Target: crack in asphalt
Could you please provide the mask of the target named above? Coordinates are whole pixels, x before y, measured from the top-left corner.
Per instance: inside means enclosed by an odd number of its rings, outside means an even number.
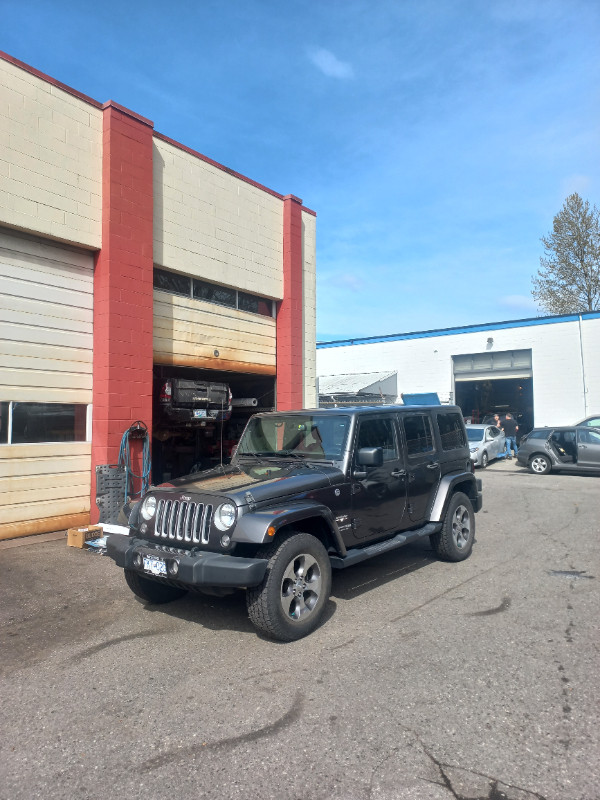
[[[256,730],[243,734],[211,742],[196,742],[192,745],[174,748],[151,758],[142,763],[139,768],[142,772],[157,769],[181,758],[192,757],[204,751],[209,750],[221,749],[230,750],[243,743],[252,742],[272,735],[292,725],[301,717],[304,706],[304,696],[302,692],[298,691],[295,696],[290,709],[278,719]]]
[[[548,800],[545,796],[539,793],[505,781],[475,770],[445,763],[436,758],[429,750],[418,733],[412,729],[406,729],[415,737],[425,754],[436,767],[443,783],[435,783],[446,788],[456,800],[508,800],[507,795],[499,788],[500,784],[505,787],[527,794],[534,800]],[[488,795],[476,797],[472,795],[467,796],[459,793],[454,787],[451,779],[446,770],[452,769],[489,780],[490,787]]]

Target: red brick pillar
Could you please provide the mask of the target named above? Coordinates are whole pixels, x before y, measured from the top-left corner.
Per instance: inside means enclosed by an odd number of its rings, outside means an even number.
[[[97,256],[94,277],[93,402],[91,519],[96,520],[99,513],[95,503],[95,465],[117,463],[122,434],[135,420],[142,420],[151,432],[152,421],[153,243],[153,172],[152,149],[153,123],[110,101],[103,106],[102,211],[102,248]],[[133,449],[133,468],[136,473],[141,474],[141,448],[137,443]]]
[[[279,305],[277,317],[277,409],[282,410],[299,409],[303,407],[303,387],[304,383],[303,354],[304,333],[303,328],[303,269],[302,246],[302,200],[292,195],[284,196],[283,224],[283,299]]]

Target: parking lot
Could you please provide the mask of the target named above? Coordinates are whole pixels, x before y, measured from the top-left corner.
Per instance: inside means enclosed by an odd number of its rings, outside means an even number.
[[[484,509],[477,517],[477,541],[471,558],[459,565],[437,562],[424,542],[334,574],[333,592],[324,624],[310,637],[287,645],[259,637],[247,619],[242,593],[221,599],[191,595],[170,605],[148,608],[131,594],[120,571],[108,558],[67,547],[64,538],[35,543],[17,539],[0,547],[0,645],[1,649],[0,796],[3,800],[70,798],[299,798],[458,800],[593,800],[600,797],[600,689],[598,679],[600,477],[565,475],[532,476],[511,462],[493,464],[483,473]]]

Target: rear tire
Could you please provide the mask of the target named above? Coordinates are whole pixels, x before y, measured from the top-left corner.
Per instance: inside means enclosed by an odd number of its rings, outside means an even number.
[[[246,589],[247,609],[251,621],[257,629],[275,639],[288,642],[299,639],[309,634],[319,625],[331,592],[331,566],[328,554],[322,542],[310,534],[292,531],[288,536],[261,549],[257,555],[269,559],[264,579],[259,586]]]
[[[458,562],[464,560],[470,556],[475,536],[475,516],[471,502],[467,495],[461,492],[456,492],[451,499],[440,531],[430,536],[430,542],[437,556],[445,561]]]
[[[126,582],[133,593],[144,601],[156,604],[164,604],[178,599],[187,594],[187,590],[158,582],[144,577],[132,570],[125,569],[124,572]]]
[[[548,474],[551,470],[551,463],[549,458],[542,454],[536,454],[529,459],[528,466],[530,471],[535,474]]]

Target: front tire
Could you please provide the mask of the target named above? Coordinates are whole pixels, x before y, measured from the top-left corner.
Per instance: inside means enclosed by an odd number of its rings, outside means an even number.
[[[437,556],[445,561],[458,562],[464,560],[471,554],[475,536],[475,516],[471,502],[467,495],[461,492],[456,492],[451,499],[440,531],[430,536],[430,542]]]
[[[270,559],[261,585],[247,589],[247,609],[251,621],[257,629],[275,639],[282,641],[294,641],[311,633],[320,622],[331,591],[331,566],[328,554],[322,543],[309,533],[293,532],[283,539],[263,548],[259,556]]]
[[[132,570],[125,569],[124,572],[126,582],[133,593],[144,601],[156,604],[164,604],[178,599],[186,594],[187,590],[158,582],[144,577],[138,573]]]
[[[487,452],[483,452],[481,459],[481,465],[482,469],[486,469],[488,465],[488,461],[489,461]]]
[[[548,474],[551,470],[551,463],[549,458],[542,454],[536,454],[530,458],[528,465],[530,471],[535,474]]]

